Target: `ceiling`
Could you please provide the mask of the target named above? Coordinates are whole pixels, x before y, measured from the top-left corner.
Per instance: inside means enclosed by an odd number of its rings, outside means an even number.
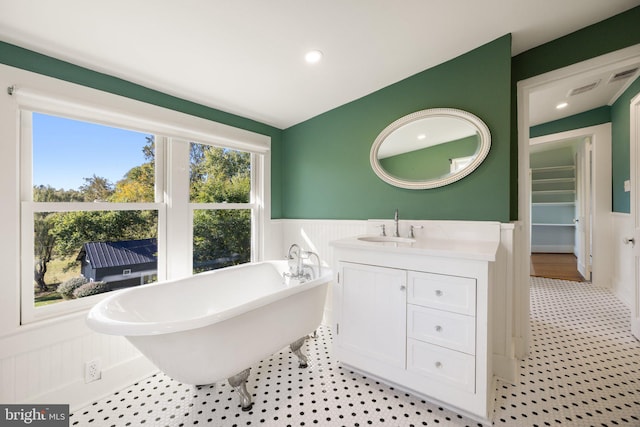
[[[603,64],[597,67],[591,68],[586,67],[578,73],[557,80],[551,81],[535,89],[530,95],[530,125],[536,125],[553,121],[604,106],[613,104],[616,100],[640,74],[640,53],[635,56],[624,60]],[[568,104],[561,109],[555,108],[561,103]]]
[[[512,33],[512,51],[514,55],[639,5],[640,0],[483,0],[400,0],[395,2],[380,0],[325,0],[316,2],[296,0],[112,0],[103,2],[82,0],[0,0],[0,40],[134,82],[153,89],[281,128],[286,128],[460,55],[508,33]],[[312,48],[324,52],[323,60],[313,66],[304,62],[303,55]]]

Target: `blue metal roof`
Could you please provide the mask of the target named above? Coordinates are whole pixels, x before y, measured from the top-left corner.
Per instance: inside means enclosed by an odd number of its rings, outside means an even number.
[[[84,244],[77,258],[79,261],[85,256],[93,268],[103,268],[136,265],[157,262],[157,239],[153,238],[151,239],[133,240],[114,242],[89,242]]]

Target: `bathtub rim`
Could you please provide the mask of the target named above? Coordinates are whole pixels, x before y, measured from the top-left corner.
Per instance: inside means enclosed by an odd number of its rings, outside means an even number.
[[[111,295],[94,305],[89,311],[86,317],[86,322],[90,329],[100,333],[123,336],[136,336],[159,335],[180,332],[204,327],[227,320],[244,313],[264,306],[276,301],[317,286],[328,284],[333,278],[333,271],[323,267],[321,276],[315,279],[289,287],[226,309],[215,313],[206,314],[202,316],[169,321],[129,321],[117,320],[108,316],[106,309],[112,301],[125,297],[128,293],[140,292],[149,287],[161,286],[177,282],[188,278],[173,279],[159,283],[154,283],[116,291]],[[287,260],[273,260],[249,263],[228,267],[223,269],[206,272],[213,275],[218,271],[237,269],[251,265],[271,264],[278,271],[278,266],[287,268]]]

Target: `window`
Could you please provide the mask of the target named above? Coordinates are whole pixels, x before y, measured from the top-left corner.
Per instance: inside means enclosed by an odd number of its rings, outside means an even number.
[[[192,226],[192,233],[193,272],[196,273],[251,261],[251,237],[254,220],[253,211],[256,206],[252,200],[252,155],[246,152],[191,142],[190,147],[190,186],[189,197],[193,221]]]
[[[219,147],[208,141],[187,143],[190,131],[184,130],[185,138],[180,138],[174,127],[152,126],[126,126],[136,122],[134,118],[125,118],[122,126],[106,113],[108,120],[100,121],[100,113],[93,113],[91,120],[66,113],[65,108],[44,113],[33,107],[20,109],[21,130],[22,258],[22,324],[86,308],[92,305],[107,292],[259,259],[258,244],[261,216],[261,165],[264,160],[264,147],[254,152],[234,147]]]

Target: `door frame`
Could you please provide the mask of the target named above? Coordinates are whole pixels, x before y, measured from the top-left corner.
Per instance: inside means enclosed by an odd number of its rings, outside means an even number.
[[[633,225],[632,236],[635,242],[633,245],[634,261],[634,296],[631,309],[631,330],[633,335],[640,340],[640,184],[638,180],[640,177],[640,93],[630,101],[630,211],[633,218]]]
[[[529,106],[531,94],[542,87],[567,77],[580,74],[598,68],[617,67],[626,62],[630,62],[640,55],[640,44],[626,48],[542,74],[517,82],[517,115],[518,137],[518,220],[520,227],[520,237],[516,251],[519,255],[516,262],[519,267],[516,273],[514,291],[514,313],[519,313],[514,320],[514,333],[515,353],[518,358],[526,358],[529,352],[530,332],[529,320],[530,304],[530,289],[529,282],[531,251],[530,253],[531,239],[530,231],[531,223],[529,206],[531,195],[530,191],[531,185],[529,173],[530,166],[529,157],[529,130],[530,126],[529,115]]]

